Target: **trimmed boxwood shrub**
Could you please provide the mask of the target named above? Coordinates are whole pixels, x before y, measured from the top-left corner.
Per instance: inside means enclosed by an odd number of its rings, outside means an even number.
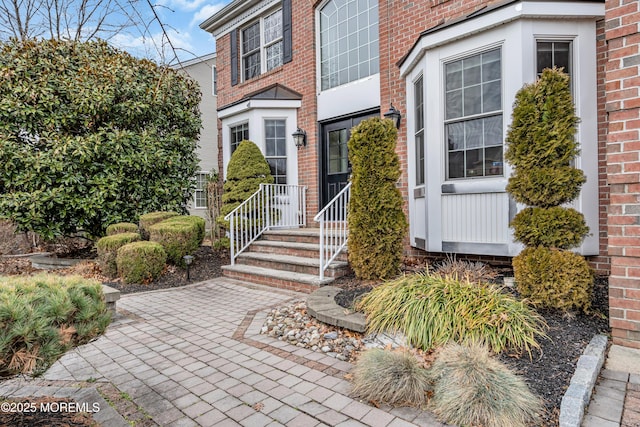
[[[169,218],[180,215],[176,212],[170,211],[158,211],[145,214],[140,216],[139,221],[139,227],[141,236],[143,240],[149,240],[149,227],[155,224],[163,221]]]
[[[125,245],[118,249],[117,258],[116,259],[119,277],[126,283],[150,283],[159,277],[163,272],[167,259],[167,255],[163,247],[160,243],[149,241],[139,241]]]
[[[100,266],[103,274],[110,277],[115,277],[117,274],[116,258],[118,249],[123,246],[129,243],[140,240],[140,235],[137,233],[121,233],[103,237],[96,244],[98,260]]]
[[[205,221],[201,217],[193,216],[177,216],[153,225],[149,228],[150,234],[150,240],[162,244],[167,254],[168,261],[173,264],[177,265],[184,266],[183,256],[194,253],[201,245],[204,238],[205,230]]]
[[[581,255],[565,250],[557,250],[543,247],[531,248],[525,249],[513,259],[514,272],[516,277],[518,290],[522,296],[527,298],[533,303],[545,307],[552,307],[564,310],[581,309],[586,312],[590,308],[593,283],[593,271],[585,259]]]
[[[223,218],[227,215],[251,196],[260,188],[260,184],[271,184],[275,181],[271,173],[269,165],[261,151],[252,141],[244,140],[239,145],[230,158],[227,168],[227,173],[226,180],[223,185],[222,204],[220,214],[216,220],[217,224],[225,229],[229,229],[229,222]],[[251,217],[260,221],[262,208],[259,204],[256,204],[256,208]],[[220,244],[227,243],[224,239]]]
[[[518,203],[540,207],[547,207],[558,206],[568,202],[579,196],[581,185],[586,182],[586,178],[582,170],[567,166],[560,166],[555,168],[518,169],[510,178],[506,189]]]
[[[32,276],[20,276],[0,277],[0,361],[0,377],[18,374],[39,374],[43,372],[69,349],[86,342],[103,333],[110,321],[110,314],[105,303],[101,284],[97,281],[75,276],[60,276],[49,274],[40,274]]]
[[[123,222],[125,223],[118,223],[109,225],[106,230],[106,235],[109,236],[116,234],[127,233],[138,233],[138,225],[131,223]]]
[[[393,278],[400,272],[403,250],[402,240],[405,236],[408,225],[403,209],[403,201],[401,193],[396,184],[401,174],[398,156],[395,151],[397,135],[397,131],[392,121],[388,119],[372,118],[363,121],[354,128],[348,143],[349,159],[352,165],[351,188],[351,197],[348,208],[348,259],[357,277],[365,279]]]
[[[530,247],[542,246],[565,249],[575,247],[580,245],[589,229],[582,214],[574,209],[556,206],[547,208],[533,207],[525,208],[516,215],[511,223],[514,230],[514,235],[517,240]]]

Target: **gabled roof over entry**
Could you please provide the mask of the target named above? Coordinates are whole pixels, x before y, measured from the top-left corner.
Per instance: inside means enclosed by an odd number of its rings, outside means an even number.
[[[240,99],[230,104],[223,106],[218,109],[219,117],[227,116],[243,110],[254,108],[296,108],[300,107],[302,96],[301,94],[279,83],[276,83],[248,94],[244,96]]]

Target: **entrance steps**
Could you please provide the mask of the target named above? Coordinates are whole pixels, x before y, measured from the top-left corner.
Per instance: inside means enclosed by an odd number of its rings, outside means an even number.
[[[249,282],[304,292],[311,292],[334,281],[334,279],[350,273],[345,250],[336,258],[325,272],[325,278],[321,280],[319,276],[319,252],[320,248],[319,241],[320,230],[316,228],[300,228],[267,231],[244,252],[237,257],[235,265],[223,266],[223,272],[224,276]]]

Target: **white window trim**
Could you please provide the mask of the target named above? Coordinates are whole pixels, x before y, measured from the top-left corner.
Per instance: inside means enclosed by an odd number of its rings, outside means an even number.
[[[203,190],[198,190],[196,186],[193,197],[193,209],[196,210],[202,210],[207,209],[206,198],[206,188],[202,189]],[[201,191],[205,192],[205,206],[197,206],[197,191]],[[197,185],[197,176],[201,175],[205,175],[208,179],[209,173],[210,172],[202,171],[198,171],[200,172],[196,172],[196,183]],[[206,179],[205,182],[206,184]]]
[[[267,58],[266,52],[267,48],[283,40],[282,21],[281,24],[281,32],[280,37],[268,43],[265,42],[264,32],[265,26],[265,19],[278,12],[282,13],[282,8],[276,8],[267,11],[257,19],[250,22],[240,28],[240,65],[241,79],[243,82],[255,79],[261,75],[266,73],[281,66],[281,64],[268,70],[267,67]],[[243,48],[244,42],[244,30],[256,24],[256,22],[259,22],[259,33],[260,45],[259,49],[260,53],[260,71],[258,75],[245,80],[245,53]]]

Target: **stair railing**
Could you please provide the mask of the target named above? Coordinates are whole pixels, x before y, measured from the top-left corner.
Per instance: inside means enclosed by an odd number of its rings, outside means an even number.
[[[319,275],[321,280],[324,279],[324,275],[325,271],[346,245],[348,237],[347,216],[347,209],[350,196],[351,181],[314,217],[314,221],[319,222],[320,232],[320,260]]]
[[[235,265],[235,259],[257,239],[266,231],[275,228],[294,228],[306,225],[306,186],[279,184],[260,184],[260,188],[251,196],[226,216],[225,220],[229,221],[229,227],[228,231],[230,242],[230,251],[231,265]]]

